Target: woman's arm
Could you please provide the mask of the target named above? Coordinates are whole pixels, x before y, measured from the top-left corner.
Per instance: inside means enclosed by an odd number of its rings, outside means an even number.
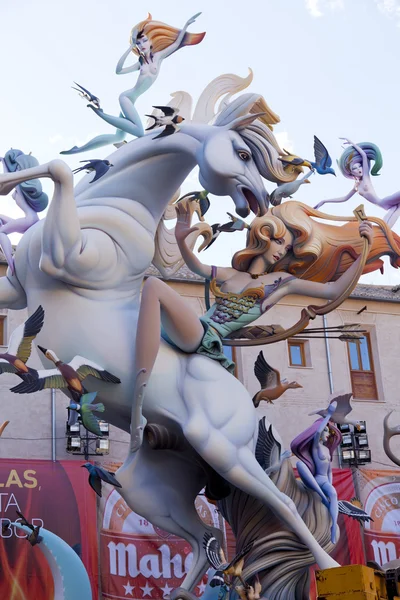
[[[178,50],[183,40],[189,25],[193,23],[202,12],[197,13],[187,21],[182,29],[179,34],[175,42],[170,45],[164,50],[157,53],[160,59],[162,60],[169,56]]]
[[[351,266],[336,282],[320,283],[299,279],[294,279],[289,281],[286,287],[289,294],[301,294],[313,297],[334,300],[344,292],[352,281],[359,267],[361,259],[361,254],[356,261]],[[359,227],[360,235],[367,238],[369,246],[372,246],[373,234],[373,229],[370,223],[363,221]]]
[[[136,71],[140,69],[140,64],[138,60],[136,63],[129,67],[123,68],[123,66],[128,56],[132,51],[132,50],[135,46],[135,44],[131,44],[127,51],[125,52],[119,60],[116,67],[116,74],[123,74],[130,73]]]
[[[350,145],[358,152],[361,157],[362,160],[363,176],[368,176],[369,174],[369,165],[368,158],[366,154],[362,148],[358,145],[346,138],[339,138],[343,140],[345,144]]]
[[[183,259],[191,271],[207,279],[210,279],[212,275],[212,267],[201,262],[189,246],[187,245],[186,240],[190,234],[198,229],[196,226],[190,227],[191,214],[189,209],[186,207],[184,202],[180,202],[176,205],[177,215],[177,222],[175,228],[175,237]],[[231,277],[235,272],[233,268],[218,267],[217,281],[225,281]]]
[[[340,203],[345,202],[351,198],[356,192],[357,191],[355,185],[346,196],[340,198],[323,200],[314,207],[315,211],[316,210],[320,209],[324,204],[331,203]]]

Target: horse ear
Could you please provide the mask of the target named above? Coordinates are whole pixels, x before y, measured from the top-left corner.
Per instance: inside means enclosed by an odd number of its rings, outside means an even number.
[[[255,120],[260,117],[266,114],[264,111],[259,113],[249,113],[243,116],[237,118],[225,126],[226,129],[231,130],[239,130],[244,128],[249,125]]]

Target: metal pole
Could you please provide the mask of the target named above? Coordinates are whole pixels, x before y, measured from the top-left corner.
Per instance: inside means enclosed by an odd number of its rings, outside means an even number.
[[[51,391],[51,460],[56,463],[56,414],[55,389],[52,388]]]
[[[334,391],[333,379],[332,372],[332,368],[330,351],[328,338],[327,333],[327,320],[326,315],[322,315],[323,322],[324,334],[326,354],[328,372],[329,386],[331,395]]]
[[[330,394],[333,394],[334,390],[331,359],[330,350],[327,332],[327,320],[326,315],[321,316],[323,320],[323,324],[325,343],[326,357],[327,361],[328,377],[329,382]],[[342,468],[341,451],[338,447],[338,458],[339,468]]]

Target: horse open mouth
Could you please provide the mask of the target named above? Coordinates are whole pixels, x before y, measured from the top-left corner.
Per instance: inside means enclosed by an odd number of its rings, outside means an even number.
[[[253,192],[249,188],[245,187],[240,187],[238,190],[242,197],[241,199],[242,201],[236,204],[236,212],[242,217],[247,217],[250,211],[254,213],[257,217],[260,213],[260,209],[259,202],[257,198]]]

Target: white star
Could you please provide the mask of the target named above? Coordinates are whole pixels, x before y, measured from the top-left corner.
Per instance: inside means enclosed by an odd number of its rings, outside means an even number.
[[[148,582],[147,581],[145,586],[140,588],[143,592],[143,598],[146,596],[153,597],[151,596],[151,592],[154,588],[149,586]]]
[[[171,586],[170,588],[167,582],[165,585],[165,586],[160,588],[163,592],[163,597],[164,599],[167,595],[168,597],[170,593],[173,588]]]
[[[202,580],[198,586],[197,586],[199,589],[200,594],[203,594],[206,587],[206,585]]]
[[[125,585],[121,586],[125,588],[125,596],[129,594],[132,596],[133,596],[133,592],[134,588],[130,583],[128,579],[127,585]]]

